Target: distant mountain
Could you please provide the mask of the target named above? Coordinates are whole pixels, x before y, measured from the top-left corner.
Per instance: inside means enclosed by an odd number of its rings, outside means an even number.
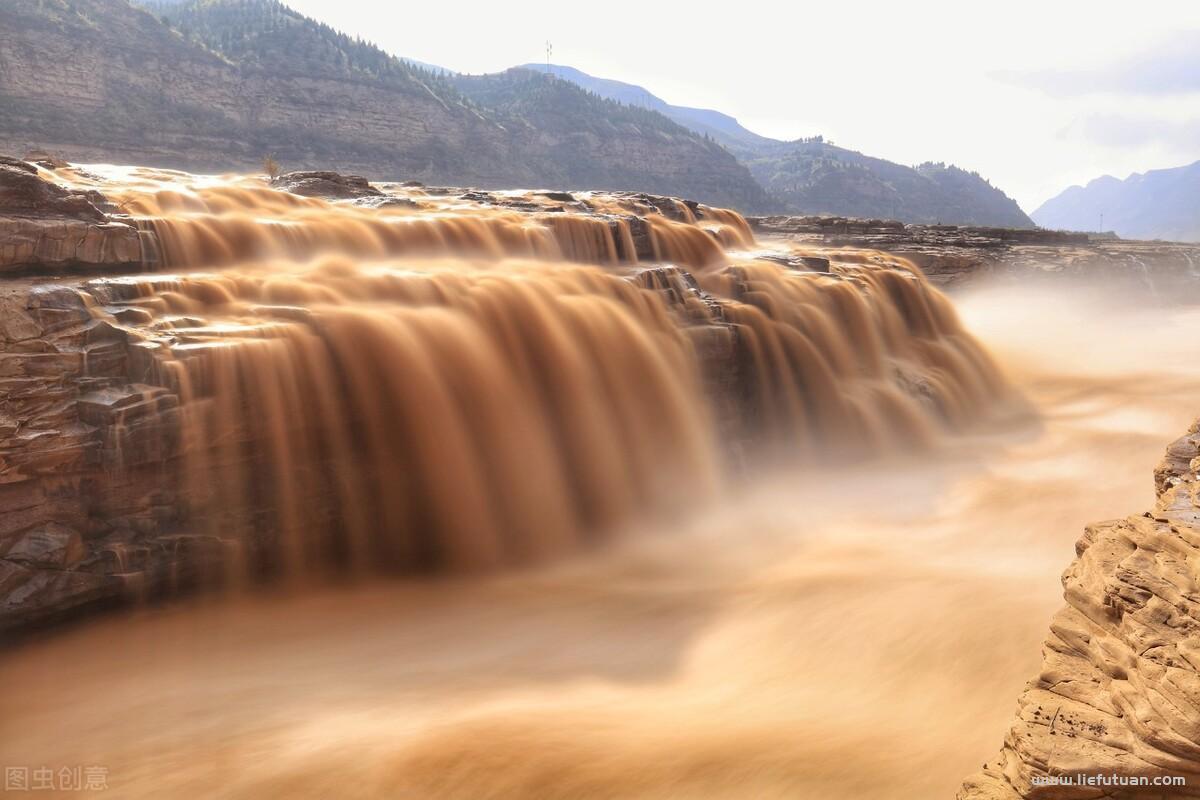
[[[1108,176],[1095,179],[1085,187],[1073,186],[1042,205],[1033,214],[1033,218],[1043,227],[1079,231],[1110,230],[1125,238],[1183,241],[1200,241],[1200,160],[1189,165],[1134,174],[1123,180]]]
[[[713,195],[712,187],[720,185],[726,202],[744,210],[770,211],[771,201],[745,168],[716,142],[698,137],[696,133],[655,111],[606,99],[572,83],[524,68],[513,68],[502,73],[478,76],[454,75],[447,80],[465,97],[494,114],[514,136],[519,136],[538,171],[557,176],[559,185],[606,189],[628,188],[644,182],[644,175],[657,175],[658,185],[668,187],[667,193],[700,199]],[[669,157],[663,157],[663,148],[672,151]]]
[[[624,189],[686,195],[707,202],[760,210],[766,197],[744,166],[709,140],[654,113],[614,115],[612,104],[590,93],[545,88],[553,79],[533,74],[518,87],[528,98],[505,97],[501,109],[465,96],[449,75],[396,58],[371,45],[303,16],[274,0],[183,0],[136,8],[126,0],[0,0],[0,153],[39,148],[76,160],[139,163],[204,171],[255,169],[265,154],[272,153],[285,169],[328,168],[359,172],[381,179],[400,178],[483,187],[527,186]],[[573,183],[578,175],[603,178],[603,184]],[[558,114],[550,95],[565,103]]]
[[[1027,228],[1035,225],[1016,203],[976,173],[938,163],[928,163],[912,168],[832,145],[819,137],[788,142],[767,138],[748,130],[730,116],[717,111],[670,105],[641,86],[596,77],[564,65],[528,64],[524,67],[552,74],[606,98],[630,105],[655,110],[684,126],[719,142],[742,161],[782,210],[804,214],[830,214],[863,217],[887,217],[907,222],[968,224]]]
[[[653,110],[696,132],[710,136],[739,156],[741,149],[771,144],[777,141],[756,134],[740,125],[736,119],[719,111],[671,105],[641,86],[614,80],[594,77],[575,68],[563,65],[528,63],[521,67],[550,74],[573,83],[602,97],[631,106]]]
[[[741,157],[766,190],[783,201],[795,213],[889,218],[914,223],[940,223],[1022,228],[1033,228],[1034,224],[1017,203],[976,173],[939,163],[926,163],[912,168],[825,143],[819,136],[812,139],[773,143]]]

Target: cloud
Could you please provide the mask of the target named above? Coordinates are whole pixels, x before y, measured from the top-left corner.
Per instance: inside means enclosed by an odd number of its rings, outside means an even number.
[[[1114,113],[1090,113],[1080,117],[1059,132],[1059,138],[1080,138],[1099,146],[1116,149],[1134,149],[1155,146],[1182,153],[1194,153],[1200,158],[1200,117],[1185,119],[1166,119],[1159,117]]]
[[[1200,93],[1200,30],[1182,31],[1162,40],[1155,46],[1103,66],[1090,69],[1051,69],[1031,71],[1005,71],[993,73],[996,78],[1006,82],[1040,90],[1057,98],[1093,94],[1112,94],[1146,96],[1159,96]]]

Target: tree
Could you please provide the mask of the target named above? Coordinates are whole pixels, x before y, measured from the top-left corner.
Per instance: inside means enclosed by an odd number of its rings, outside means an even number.
[[[272,154],[268,154],[263,157],[262,162],[263,171],[269,178],[273,180],[281,174],[281,167]]]

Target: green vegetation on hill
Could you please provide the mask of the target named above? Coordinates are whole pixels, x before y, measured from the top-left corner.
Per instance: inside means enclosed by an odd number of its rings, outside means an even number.
[[[463,97],[493,115],[513,135],[527,142],[526,149],[545,172],[558,174],[562,185],[616,190],[639,184],[641,175],[656,171],[663,173],[674,194],[702,198],[704,187],[720,179],[719,175],[736,170],[740,177],[724,189],[730,204],[747,211],[767,211],[773,208],[771,200],[754,181],[748,170],[720,145],[653,111],[603,98],[572,83],[521,67],[500,73],[480,76],[456,75],[449,79]],[[656,163],[657,154],[665,151],[674,154],[670,161]]]
[[[521,119],[557,133],[589,132],[603,134],[624,128],[671,137],[694,138],[693,133],[658,113],[601,97],[570,82],[554,79],[527,69],[514,68],[504,72],[477,76],[459,75],[450,78],[456,89],[479,105],[509,116]],[[721,149],[714,144],[714,151]]]
[[[659,112],[689,129],[714,139],[746,165],[780,210],[802,214],[832,214],[859,217],[885,217],[910,222],[989,225],[1011,227],[1033,227],[1033,223],[1013,200],[975,173],[942,164],[928,163],[912,168],[836,146],[818,137],[787,142],[763,137],[743,127],[732,117],[718,111],[670,105],[641,86],[595,77],[569,66],[528,64],[527,68],[546,71],[612,100]]]
[[[165,24],[175,28],[187,38],[219,53],[243,69],[322,77],[336,76],[347,79],[372,80],[391,85],[405,85],[453,95],[453,90],[436,73],[390,55],[360,38],[355,38],[302,15],[277,0],[185,0],[173,2],[145,0],[139,4],[155,12]]]
[[[625,110],[572,86],[508,76],[485,82],[489,90],[469,100],[446,73],[407,62],[295,12],[276,0],[147,0],[143,9],[125,0],[0,0],[0,125],[0,152],[42,148],[77,161],[112,161],[207,171],[260,168],[264,154],[272,153],[284,169],[323,168],[362,173],[380,179],[418,179],[426,182],[494,188],[518,186],[616,189],[683,195],[711,203],[764,211],[765,195],[744,166],[710,141],[651,112]]]
[[[926,163],[912,168],[835,146],[818,137],[790,142],[778,142],[743,152],[742,158],[765,189],[780,200],[794,213],[891,218],[908,222],[987,225],[1005,227],[1034,227],[1032,222],[1015,202],[976,173],[939,163]]]

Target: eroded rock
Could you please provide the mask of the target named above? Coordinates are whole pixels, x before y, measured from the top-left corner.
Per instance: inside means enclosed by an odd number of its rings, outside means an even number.
[[[4,559],[33,568],[66,569],[74,566],[84,559],[86,551],[80,534],[67,526],[54,522],[49,523],[24,532],[11,543],[6,552],[1,553]]]
[[[300,195],[330,199],[348,199],[364,197],[382,196],[382,192],[370,185],[366,178],[355,175],[345,175],[330,171],[300,171],[287,173],[272,179],[271,184],[274,188]]]
[[[35,168],[7,157],[0,165],[0,214],[8,215],[52,216],[100,222],[105,221],[105,216],[85,194],[71,192],[62,187],[42,179]]]
[[[1168,798],[1200,796],[1200,479],[1200,422],[1172,446],[1155,474],[1159,500],[1153,513],[1090,525],[1077,545],[1078,558],[1062,576],[1067,605],[1052,618],[1042,669],[1018,701],[1017,718],[1007,735],[1000,756],[963,784],[960,800]],[[1078,775],[1101,776],[1095,785],[1078,785]],[[1150,785],[1167,778],[1184,780],[1182,786]],[[1054,784],[1062,775],[1071,778],[1077,785]]]
[[[33,165],[10,157],[0,157],[0,273],[54,270],[120,269],[141,264],[144,260],[142,236],[132,225],[110,219],[98,205],[108,205],[97,192],[74,192],[43,179]]]

